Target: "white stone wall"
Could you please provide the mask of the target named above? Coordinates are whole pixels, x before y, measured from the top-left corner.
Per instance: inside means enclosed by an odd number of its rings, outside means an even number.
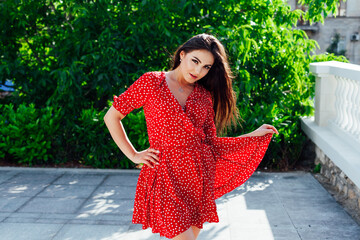
[[[290,6],[292,11],[293,10],[296,9],[296,0],[287,0],[287,2]]]
[[[349,17],[360,17],[360,1],[358,0],[347,0],[346,2],[347,6],[346,11],[346,16]]]

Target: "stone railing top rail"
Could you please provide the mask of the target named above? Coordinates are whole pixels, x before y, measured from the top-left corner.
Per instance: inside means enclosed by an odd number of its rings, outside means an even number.
[[[329,61],[325,62],[321,62],[311,63],[310,66],[310,71],[315,74],[329,74],[351,79],[360,81],[360,65],[353,64],[334,61]]]

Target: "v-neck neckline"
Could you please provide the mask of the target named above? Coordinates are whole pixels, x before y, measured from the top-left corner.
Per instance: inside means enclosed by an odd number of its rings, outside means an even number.
[[[166,74],[167,73],[163,72],[163,80],[165,83],[167,89],[172,97],[173,101],[174,99],[175,101],[179,107],[180,107],[183,112],[185,112],[187,108],[187,104],[189,100],[192,96],[196,90],[198,85],[199,84],[195,83],[194,88],[188,96],[185,101],[185,103],[184,107],[181,105],[179,101],[175,96],[169,87],[169,86],[166,80]]]

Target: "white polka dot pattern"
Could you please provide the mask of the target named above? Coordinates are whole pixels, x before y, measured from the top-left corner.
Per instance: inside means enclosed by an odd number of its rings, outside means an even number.
[[[165,80],[165,72],[148,72],[143,75],[123,93],[119,96],[114,98],[113,106],[125,116],[135,108],[143,107],[147,125],[150,147],[160,150],[159,163],[153,169],[144,165],[140,173],[137,185],[132,223],[143,224],[143,229],[151,227],[152,231],[168,238],[172,238],[188,229],[192,225],[202,228],[204,222],[218,222],[215,200],[244,183],[254,172],[263,158],[271,138],[271,134],[261,137],[217,137],[214,121],[214,113],[210,94],[202,85],[196,84],[194,89],[187,99],[184,111],[169,89]]]

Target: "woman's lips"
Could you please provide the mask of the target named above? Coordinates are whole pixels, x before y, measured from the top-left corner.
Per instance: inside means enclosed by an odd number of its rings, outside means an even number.
[[[197,76],[195,76],[190,73],[190,75],[193,79],[197,79]]]

